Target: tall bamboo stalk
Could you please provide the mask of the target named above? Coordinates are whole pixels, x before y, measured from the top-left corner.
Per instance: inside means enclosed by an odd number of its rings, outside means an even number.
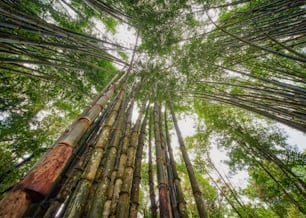
[[[114,180],[113,191],[113,195],[111,199],[111,209],[110,213],[111,217],[114,217],[119,200],[119,196],[122,184],[123,184],[123,179],[125,171],[125,167],[127,160],[127,153],[130,141],[132,128],[131,129],[132,124],[131,122],[132,118],[134,103],[134,99],[136,95],[137,95],[139,91],[141,86],[143,85],[143,81],[140,81],[132,91],[132,93],[130,99],[130,104],[127,110],[126,119],[126,126],[124,136],[121,143],[122,143],[121,148],[120,154],[118,162],[116,166],[116,176]]]
[[[165,158],[167,173],[167,181],[169,189],[169,200],[170,198],[169,207],[170,212],[171,210],[171,214],[170,216],[174,218],[178,218],[180,217],[177,205],[177,199],[175,187],[173,181],[173,171],[168,154],[166,148],[165,150]],[[164,142],[165,145],[168,143]]]
[[[159,193],[159,199],[160,217],[162,218],[166,218],[170,217],[170,214],[168,204],[169,201],[168,196],[168,190],[167,179],[165,176],[166,169],[164,164],[165,162],[162,151],[161,140],[159,117],[159,105],[157,101],[158,100],[155,100],[154,107],[154,120],[155,138],[156,154],[157,174]]]
[[[152,129],[153,115],[151,112],[150,116],[149,125],[149,143],[148,141],[149,149],[148,153],[149,163],[148,169],[149,183],[149,188],[151,207],[150,205],[151,213],[151,217],[153,218],[157,218],[157,208],[155,196],[154,185],[154,178],[152,162]]]
[[[73,126],[69,129],[67,134],[50,149],[40,161],[27,175],[23,180],[16,185],[13,189],[0,203],[0,216],[17,217],[21,217],[25,212],[29,205],[33,202],[41,201],[49,192],[70,158],[76,145],[95,119],[96,119],[105,104],[115,91],[120,83],[116,83],[95,103],[95,105],[82,116],[80,116]]]
[[[179,128],[175,114],[173,108],[172,102],[170,101],[169,100],[169,105],[172,116],[173,121],[177,135],[184,162],[186,166],[188,174],[196,204],[197,206],[198,212],[201,218],[207,218],[209,217],[207,212],[206,205],[204,200],[198,183],[193,169],[192,164],[189,158],[181,132]]]
[[[133,99],[127,111],[127,118],[125,133],[122,141],[122,145],[119,160],[119,164],[118,162],[116,177],[114,183],[114,187],[111,205],[111,216],[113,216],[116,212],[117,205],[119,200],[119,195],[123,181],[124,171],[125,173],[125,167],[127,159],[127,152],[131,134],[131,123],[133,108],[134,102]]]
[[[50,199],[47,196],[44,201],[51,201],[50,206],[42,205],[41,210],[36,216],[39,217],[46,217],[44,218],[54,217],[58,210],[61,205],[61,211],[63,211],[58,215],[62,216],[66,209],[69,197],[75,189],[77,185],[79,179],[84,171],[87,164],[91,156],[94,151],[94,146],[97,139],[99,135],[100,128],[105,121],[105,117],[109,115],[114,105],[117,98],[117,96],[107,107],[103,112],[103,113],[90,129],[85,133],[85,139],[82,139],[79,144],[84,146],[79,146],[74,153],[75,160],[73,160],[71,164],[67,164],[61,176],[62,178],[59,182],[63,185],[58,185],[54,187],[54,190],[50,191]],[[55,193],[58,193],[56,197],[51,197],[55,195]],[[44,210],[47,206],[47,210],[45,213]],[[32,216],[35,214],[30,214],[28,215]]]
[[[176,193],[177,203],[176,207],[178,208],[179,214],[181,218],[187,218],[188,216],[187,212],[186,203],[182,189],[180,180],[176,167],[176,163],[174,158],[173,151],[171,144],[169,132],[168,127],[167,116],[166,109],[164,115],[165,129],[167,144],[167,146],[170,160],[170,164],[172,169],[173,175],[173,181],[170,181],[174,183]]]
[[[162,122],[162,118],[163,118],[161,109],[161,105],[160,103],[158,110],[159,108],[159,127],[161,143],[161,150],[162,158],[165,170],[164,173],[165,181],[168,188],[168,193],[167,191],[168,196],[167,198],[169,199],[168,203],[169,217],[176,217],[178,216],[178,212],[176,206],[176,197],[174,193],[175,192],[174,187],[172,181],[170,182],[170,178],[172,180],[172,170],[170,165],[168,156],[167,151],[167,144],[166,140],[164,136],[164,132]]]
[[[125,99],[121,105],[120,111],[118,116],[119,116],[116,126],[113,130],[112,140],[109,146],[108,147],[106,155],[105,153],[106,159],[106,160],[104,164],[104,169],[102,174],[102,178],[99,181],[99,183],[94,191],[94,195],[91,201],[89,212],[86,217],[98,217],[102,216],[105,202],[107,199],[108,195],[106,194],[107,192],[108,187],[111,181],[111,178],[116,159],[117,154],[123,130],[122,128],[124,121],[125,110],[127,101],[126,100],[126,91],[124,88],[125,98]]]
[[[123,181],[121,188],[120,194],[119,195],[119,199],[116,211],[116,217],[119,218],[125,218],[126,216],[129,212],[130,200],[130,196],[132,184],[132,180],[134,171],[135,157],[136,149],[138,142],[138,137],[140,126],[141,121],[147,104],[147,99],[150,95],[147,95],[146,99],[145,99],[141,108],[136,122],[134,126],[130,140],[129,146],[127,150],[127,157],[126,164],[124,172]]]
[[[124,88],[120,93],[117,101],[107,121],[104,125],[102,129],[97,142],[95,146],[95,150],[92,155],[80,180],[77,187],[72,196],[68,206],[65,212],[64,217],[81,217],[84,209],[87,202],[87,199],[97,172],[100,163],[105,149],[106,144],[109,142],[109,135],[114,124],[117,118],[118,113],[124,94]]]
[[[141,175],[142,159],[144,146],[146,130],[148,113],[148,107],[143,121],[142,122],[139,138],[138,143],[136,154],[135,168],[133,176],[133,179],[131,193],[131,203],[129,217],[133,218],[137,217],[139,202],[140,185],[141,179]]]

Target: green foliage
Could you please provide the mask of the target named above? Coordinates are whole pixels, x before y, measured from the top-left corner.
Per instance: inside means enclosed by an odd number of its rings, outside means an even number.
[[[98,40],[93,33],[95,28],[93,20],[103,21],[107,31],[115,34],[117,26],[125,23],[139,32],[141,44],[137,48],[137,60],[132,71],[138,72],[137,76],[148,79],[137,98],[138,102],[143,101],[147,89],[157,83],[157,89],[153,92],[160,102],[172,101],[176,112],[195,112],[200,120],[197,134],[187,139],[189,152],[195,153],[194,163],[197,177],[206,200],[211,217],[233,217],[237,216],[226,200],[206,176],[211,170],[206,154],[214,146],[226,152],[229,158],[227,162],[232,174],[240,170],[247,170],[250,176],[248,187],[238,194],[255,201],[241,206],[235,200],[232,194],[228,197],[246,218],[251,214],[257,217],[303,217],[301,213],[284,189],[301,205],[304,200],[296,185],[300,185],[299,178],[304,182],[306,173],[303,163],[291,161],[286,156],[287,152],[299,153],[287,144],[285,135],[274,125],[274,121],[267,121],[264,117],[279,121],[305,131],[305,36],[301,18],[306,14],[301,1],[255,0],[227,7],[221,5],[236,2],[223,0],[195,1],[134,1],[130,0],[114,1],[103,1],[105,8],[81,0],[59,1],[25,0],[15,4],[11,1],[1,2],[1,17],[0,91],[1,95],[0,104],[0,162],[0,194],[12,186],[38,159],[96,93],[119,71],[111,62],[127,62],[129,58],[124,49],[114,46],[116,52],[107,49],[108,41],[103,34]],[[198,217],[187,176],[186,169],[179,163],[178,168],[187,200],[190,217]],[[147,165],[143,163],[141,202],[140,206],[145,218],[150,215],[147,209]],[[210,10],[208,18],[205,8],[221,6],[213,15]],[[119,58],[112,57],[112,53],[119,54]],[[216,182],[223,187],[221,181]],[[130,81],[136,78],[132,75]]]
[[[116,34],[116,27],[118,24],[118,23],[114,18],[110,17],[106,17],[102,19],[105,25],[107,30],[114,34],[115,32]]]
[[[120,51],[118,52],[121,58],[127,62],[128,61],[128,57],[126,53]]]

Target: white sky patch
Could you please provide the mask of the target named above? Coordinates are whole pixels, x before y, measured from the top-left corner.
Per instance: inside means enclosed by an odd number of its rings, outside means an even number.
[[[5,111],[3,112],[1,112],[0,115],[0,122],[4,122],[10,117],[10,113]]]
[[[196,132],[195,124],[195,120],[196,116],[194,115],[185,115],[183,119],[178,119],[178,125],[181,131],[183,138],[194,135]],[[171,145],[173,149],[174,155],[174,157],[178,163],[179,159],[179,152],[180,154],[179,146],[178,137],[177,137],[175,129],[173,128],[174,129],[170,129],[169,132],[171,139]]]
[[[138,103],[135,103],[133,108],[132,117],[132,123],[135,124],[139,114],[139,108],[137,104]]]
[[[288,134],[288,137],[287,142],[291,145],[296,145],[300,152],[306,149],[306,134],[303,133],[297,130],[280,123],[277,124]]]

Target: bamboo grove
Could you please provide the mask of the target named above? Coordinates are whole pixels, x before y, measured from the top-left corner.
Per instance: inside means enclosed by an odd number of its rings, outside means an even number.
[[[301,0],[254,0],[136,1],[58,0],[52,1],[30,0],[5,0],[0,3],[0,75],[1,79],[0,118],[0,184],[0,217],[154,217],[285,217],[304,217],[306,213],[306,188],[305,153],[289,144],[279,125],[285,125],[301,132],[306,133],[306,92],[305,88],[306,66],[305,2]],[[236,187],[228,174],[224,174],[216,160],[215,148],[222,150],[228,156],[222,161],[227,164],[231,175],[241,171],[249,175],[246,187]],[[195,134],[184,139],[185,128],[179,125],[181,115],[194,114]],[[126,43],[118,42],[115,36],[120,27],[133,31],[133,41]]]

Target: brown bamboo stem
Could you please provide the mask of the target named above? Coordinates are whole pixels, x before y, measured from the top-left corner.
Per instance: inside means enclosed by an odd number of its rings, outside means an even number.
[[[138,143],[136,154],[135,168],[133,176],[133,179],[131,193],[131,200],[130,212],[129,217],[133,218],[137,218],[139,199],[140,188],[139,188],[141,180],[141,174],[142,160],[144,145],[146,129],[148,112],[147,108],[146,114],[142,123]]]
[[[157,175],[159,186],[158,184],[159,192],[159,199],[160,217],[162,218],[166,218],[170,217],[170,214],[168,206],[169,199],[168,198],[168,186],[166,180],[165,174],[166,170],[165,165],[164,166],[165,161],[162,154],[161,139],[159,124],[159,106],[156,99],[154,106],[154,123],[155,135],[156,155],[157,171]]]

